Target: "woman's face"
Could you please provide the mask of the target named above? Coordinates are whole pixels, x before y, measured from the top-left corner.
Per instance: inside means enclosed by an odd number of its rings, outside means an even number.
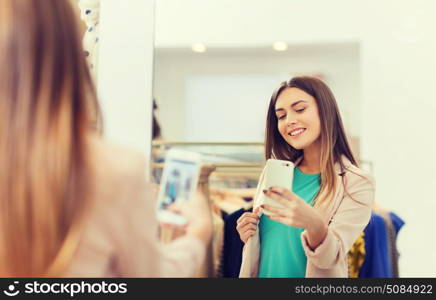
[[[321,132],[321,128],[317,104],[315,98],[304,91],[297,88],[287,88],[281,92],[275,104],[275,111],[278,121],[278,130],[287,143],[296,149],[305,149],[319,139]]]

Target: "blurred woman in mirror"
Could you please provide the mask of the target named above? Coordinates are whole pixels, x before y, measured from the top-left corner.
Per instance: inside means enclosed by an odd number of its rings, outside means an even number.
[[[348,277],[347,252],[369,222],[374,198],[374,181],[368,173],[360,168],[347,139],[335,98],[329,87],[320,79],[308,76],[300,76],[282,83],[273,94],[270,102],[267,116],[265,149],[266,159],[277,159],[293,162],[295,166],[293,177],[292,189],[273,187],[263,191],[267,196],[283,206],[283,208],[254,202],[254,212],[242,215],[238,220],[237,229],[244,244],[243,259],[240,273],[240,277]],[[265,210],[269,212],[270,216],[261,213]]]
[[[158,225],[155,215],[154,193],[145,179],[145,157],[105,142],[95,129],[100,122],[96,95],[84,57],[74,11],[68,1],[60,0],[31,1],[27,0],[1,0],[0,5],[0,64],[2,68],[0,79],[0,191],[0,276],[5,277],[40,277],[47,276],[102,277],[123,276],[159,277],[192,276],[204,259],[206,245],[211,237],[211,222],[206,201],[200,193],[194,200],[192,207],[181,209],[190,221],[186,228],[186,235],[167,245],[160,244],[157,237]]]

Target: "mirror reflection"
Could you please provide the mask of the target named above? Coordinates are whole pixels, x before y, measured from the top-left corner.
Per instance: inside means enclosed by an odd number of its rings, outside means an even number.
[[[433,79],[428,69],[436,63],[431,51],[436,45],[434,26],[430,11],[435,8],[431,1],[422,1],[416,7],[404,1],[376,3],[372,1],[358,4],[339,0],[326,2],[316,1],[176,1],[157,1],[156,10],[154,83],[155,119],[160,128],[160,135],[153,140],[154,179],[158,182],[166,150],[173,148],[187,149],[204,154],[206,168],[201,181],[207,193],[214,212],[213,269],[208,275],[218,277],[239,277],[244,270],[243,259],[249,259],[244,246],[253,235],[258,238],[254,262],[258,270],[246,276],[283,277],[304,277],[319,274],[313,252],[332,234],[338,234],[341,248],[347,253],[339,257],[343,265],[329,265],[337,276],[364,277],[402,277],[434,275],[429,266],[429,257],[420,255],[416,246],[429,234],[425,219],[430,219],[434,204],[427,201],[433,176],[425,165],[435,165],[432,156],[436,144],[428,141],[430,123],[434,125],[430,113],[435,107],[431,99]],[[295,175],[308,176],[319,175],[310,194],[288,187],[299,200],[307,202],[308,211],[320,211],[325,218],[332,217],[326,230],[314,225],[290,223],[253,216],[269,157],[294,162],[294,186],[310,186],[310,179],[297,181]],[[325,111],[319,112],[320,136],[300,136],[304,143],[296,143],[297,138],[277,139],[282,146],[276,149],[268,140],[268,129],[278,134],[302,127],[311,129],[312,123],[290,108],[292,101],[308,99],[320,111],[323,89],[310,93],[301,86],[289,85],[290,80],[304,75],[321,81],[333,94],[341,121],[322,119],[333,116]],[[320,154],[339,149],[352,163],[346,172],[357,173],[371,180],[355,181],[365,187],[365,191],[353,190],[358,199],[349,200],[357,215],[341,213],[341,209],[333,213],[310,203],[335,195],[328,187],[337,187],[328,175],[328,160]],[[276,109],[282,108],[283,116],[277,114],[273,123],[266,123],[271,104]],[[243,213],[251,214],[253,226],[240,230]],[[297,258],[272,259],[286,249],[295,254]],[[353,189],[353,176],[345,174],[346,182],[343,187]],[[317,137],[335,140],[328,146],[317,143]],[[321,237],[307,235],[311,230],[321,233]],[[339,229],[334,226],[343,222],[350,226]],[[273,264],[287,265],[286,269],[276,269]],[[419,112],[411,113],[411,108],[419,104]],[[311,217],[315,214],[298,211],[301,215]],[[289,82],[278,94],[282,82]],[[366,210],[358,207],[359,201],[366,206]],[[328,124],[333,124],[334,130],[329,133]],[[361,222],[357,229],[350,225]],[[342,134],[345,144],[339,145]],[[327,194],[321,197],[319,193],[326,190]]]

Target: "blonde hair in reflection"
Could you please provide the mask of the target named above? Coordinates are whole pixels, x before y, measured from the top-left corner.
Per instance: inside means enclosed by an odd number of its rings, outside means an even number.
[[[0,277],[61,276],[68,266],[79,240],[87,209],[91,202],[93,170],[89,157],[89,139],[99,112],[94,89],[85,61],[77,28],[76,16],[69,2],[64,0],[31,1],[27,0],[0,0],[0,63],[2,70],[0,77],[0,207]]]

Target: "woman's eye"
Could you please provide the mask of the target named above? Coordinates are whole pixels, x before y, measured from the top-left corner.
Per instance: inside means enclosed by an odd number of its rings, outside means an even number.
[[[278,119],[281,120],[285,118],[287,116],[283,115],[282,116],[278,116]]]
[[[296,112],[300,113],[304,111],[306,109],[304,108],[296,110]]]

